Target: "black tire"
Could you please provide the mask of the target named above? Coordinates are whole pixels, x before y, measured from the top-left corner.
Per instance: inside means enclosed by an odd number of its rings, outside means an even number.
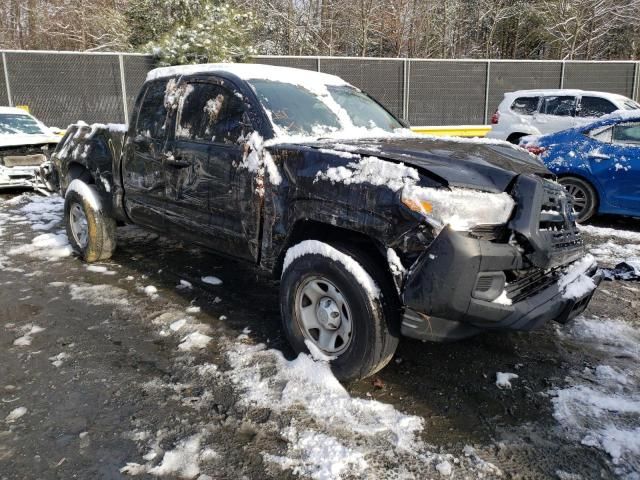
[[[576,213],[576,220],[579,224],[585,222],[592,218],[597,213],[598,205],[598,197],[594,188],[586,181],[580,178],[568,176],[559,179],[558,181],[568,192],[574,199],[574,210]]]
[[[380,298],[372,298],[354,275],[339,262],[325,256],[315,253],[304,254],[291,262],[283,273],[280,286],[281,310],[284,331],[290,344],[297,353],[309,353],[305,340],[310,340],[304,334],[296,312],[296,301],[299,289],[310,278],[322,277],[334,284],[348,302],[352,319],[352,330],[347,348],[330,362],[334,374],[342,381],[358,380],[372,375],[384,367],[392,358],[398,344],[399,304],[395,290],[383,269],[363,253],[345,245],[334,244],[330,245],[358,262],[374,281],[381,293]]]
[[[116,220],[105,214],[100,203],[99,196],[94,185],[88,185],[78,180],[73,181],[81,183],[82,187],[78,189],[72,188],[68,189],[65,196],[64,219],[68,239],[74,251],[86,262],[90,263],[111,258],[116,246]],[[84,245],[80,243],[71,225],[71,213],[73,208],[79,208],[85,215],[87,226],[87,239]]]

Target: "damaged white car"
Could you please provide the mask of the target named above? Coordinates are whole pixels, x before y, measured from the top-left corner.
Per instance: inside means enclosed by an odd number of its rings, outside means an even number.
[[[0,189],[15,188],[28,188],[41,189],[38,173],[40,167],[49,157],[61,137],[57,135],[50,129],[23,109],[8,107],[0,107]]]

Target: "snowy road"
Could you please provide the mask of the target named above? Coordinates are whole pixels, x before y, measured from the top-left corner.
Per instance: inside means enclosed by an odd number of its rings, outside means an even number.
[[[437,345],[403,340],[395,360],[375,378],[344,387],[335,380],[326,365],[307,356],[293,357],[280,332],[276,285],[243,265],[132,227],[118,229],[119,248],[111,262],[86,266],[72,256],[60,223],[62,202],[56,197],[2,195],[0,205],[0,479],[63,478],[262,478],[399,478],[640,478],[640,285],[632,282],[605,282],[584,316],[565,328],[550,324],[539,332],[484,335],[457,344]],[[594,226],[587,230],[590,248],[603,264],[640,256],[640,222],[631,222],[625,235]]]

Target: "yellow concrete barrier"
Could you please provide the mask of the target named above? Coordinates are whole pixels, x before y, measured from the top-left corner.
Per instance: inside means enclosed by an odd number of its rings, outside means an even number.
[[[478,137],[483,137],[491,130],[491,126],[481,125],[462,125],[460,126],[416,126],[411,128],[414,132],[427,135],[440,136]]]

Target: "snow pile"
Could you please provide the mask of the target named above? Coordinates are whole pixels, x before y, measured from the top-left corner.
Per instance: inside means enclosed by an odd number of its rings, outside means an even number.
[[[57,368],[61,367],[66,359],[70,357],[69,356],[66,352],[62,352],[52,357],[49,357],[49,361],[51,361],[52,365],[56,367]]]
[[[73,251],[65,233],[46,233],[37,236],[32,239],[30,244],[25,244],[11,249],[6,253],[11,256],[16,255],[27,255],[34,258],[50,261],[55,261],[71,255]]]
[[[213,285],[215,286],[223,284],[222,280],[217,277],[213,276],[205,276],[201,278],[201,281],[206,284]]]
[[[284,273],[293,261],[305,255],[318,255],[323,256],[340,263],[355,277],[358,282],[367,292],[371,298],[378,298],[380,294],[380,290],[374,280],[358,262],[351,257],[341,252],[328,244],[314,240],[305,240],[287,250],[282,271]]]
[[[592,279],[585,273],[595,265],[595,260],[592,255],[588,254],[581,259],[577,261],[567,268],[564,271],[558,282],[558,286],[564,298],[573,299],[577,299],[589,293],[594,290],[596,286]]]
[[[13,345],[16,346],[30,346],[33,339],[33,335],[41,332],[45,330],[45,328],[30,324],[26,324],[22,329],[24,335],[14,340]]]
[[[582,344],[583,348],[590,347],[605,354],[607,363],[575,372],[566,379],[567,386],[551,390],[554,417],[561,425],[563,434],[580,443],[602,450],[610,456],[616,473],[623,478],[636,478],[640,471],[640,371],[637,367],[640,356],[640,332],[624,322],[606,319],[590,318],[580,318],[572,325],[559,331],[561,337]]]
[[[95,305],[112,305],[125,306],[129,304],[127,291],[121,288],[109,285],[94,285],[82,284],[84,285],[70,284],[69,289],[72,300],[80,301]]]
[[[204,334],[197,332],[193,332],[183,338],[181,342],[178,347],[182,351],[188,351],[199,350],[205,348],[212,339],[212,338]]]
[[[361,160],[349,163],[347,166],[331,167],[324,172],[317,172],[314,182],[320,180],[328,180],[334,183],[340,182],[347,185],[361,183],[369,183],[376,186],[382,186],[384,185],[393,190],[398,190],[407,185],[414,185],[420,179],[418,171],[414,168],[408,167],[401,163],[400,164],[379,159],[375,157],[366,157]]]
[[[226,353],[231,369],[226,374],[232,383],[243,392],[243,403],[281,411],[289,410],[302,411],[312,419],[316,429],[322,429],[325,440],[329,439],[332,452],[329,456],[339,452],[345,453],[350,460],[348,464],[360,468],[365,465],[359,460],[367,449],[364,445],[381,444],[394,451],[405,453],[424,448],[416,436],[423,429],[423,421],[418,417],[401,414],[390,405],[371,400],[352,398],[334,376],[326,362],[316,362],[309,355],[301,354],[294,360],[288,362],[278,350],[266,350],[264,345],[237,344]],[[294,457],[296,465],[305,464],[305,472],[320,471],[326,468],[326,458],[317,457],[318,450],[309,450],[310,432],[299,434],[293,430],[289,432],[291,442],[289,455]],[[340,436],[349,431],[348,438],[344,439],[349,445],[341,443]],[[354,442],[354,434],[362,443]]]
[[[28,203],[19,209],[30,223],[33,230],[49,230],[60,223],[62,220],[64,205],[64,199],[58,196],[44,197],[30,194],[18,197],[21,200],[27,199]]]
[[[500,389],[511,389],[512,387],[511,380],[519,378],[517,374],[506,372],[496,372],[496,380],[495,385]]]
[[[133,476],[138,475],[149,474],[162,477],[167,476],[173,478],[193,479],[200,474],[200,462],[209,460],[215,456],[215,452],[209,449],[201,450],[202,434],[196,434],[178,443],[173,450],[165,452],[161,462],[155,466],[151,466],[151,464],[143,465],[136,463],[129,463],[124,467],[120,469],[120,473],[125,473]],[[151,452],[145,456],[145,460],[153,460],[156,456],[156,452]]]
[[[157,298],[159,296],[157,292],[158,292],[157,288],[156,287],[152,285],[148,285],[143,288],[144,293],[149,297],[153,299]]]
[[[346,478],[360,478],[365,475],[368,465],[364,458],[363,454],[346,447],[335,438],[308,430],[300,433],[293,427],[289,427],[284,430],[283,435],[289,443],[289,450],[286,457],[267,454],[262,455],[266,461],[279,465],[282,470],[291,469],[295,475],[303,476],[318,480]]]
[[[623,262],[629,262],[640,261],[640,240],[638,244],[626,244],[624,245],[618,244],[611,240],[603,244],[599,244],[589,249],[590,253],[602,263],[613,265]]]
[[[581,232],[592,236],[605,237],[611,238],[629,240],[640,244],[640,232],[602,227],[596,227],[596,226],[580,224],[579,228]]]
[[[27,409],[26,407],[18,407],[14,409],[5,417],[5,421],[8,423],[12,423],[14,422],[26,414],[28,410]]]

